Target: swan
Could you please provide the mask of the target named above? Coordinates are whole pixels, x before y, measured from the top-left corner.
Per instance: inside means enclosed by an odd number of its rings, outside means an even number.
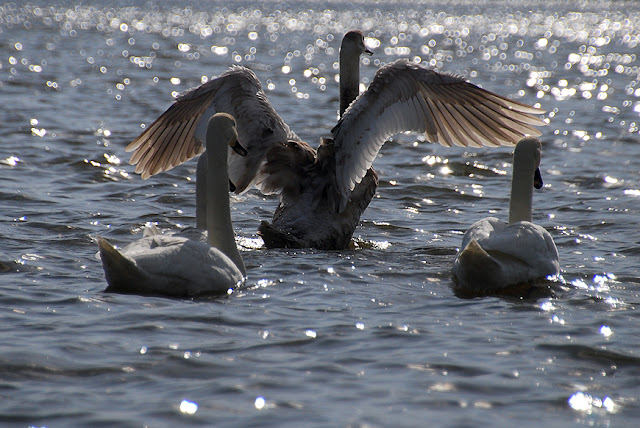
[[[541,142],[535,138],[525,138],[518,142],[514,150],[513,171],[508,224],[494,217],[485,218],[474,223],[463,236],[462,248],[453,264],[453,275],[459,289],[483,293],[503,290],[511,286],[530,283],[559,273],[558,251],[552,237],[543,227],[532,223],[532,207],[533,187],[538,189],[543,186],[539,168],[541,153]]]
[[[378,70],[367,91],[359,95],[359,64],[361,55],[372,53],[366,48],[363,32],[351,31],[344,36],[340,51],[340,119],[327,138],[322,138],[317,150],[302,141],[273,109],[254,72],[237,64],[218,77],[184,93],[124,150],[132,153],[130,162],[143,179],[176,166],[202,152],[202,118],[217,112],[228,112],[237,119],[239,140],[249,153],[245,158],[229,152],[228,160],[231,188],[239,194],[254,186],[265,194],[278,193],[280,198],[271,222],[262,221],[258,230],[267,247],[313,247],[326,250],[347,248],[361,215],[375,194],[379,179],[371,166],[383,143],[393,135],[406,131],[425,133],[428,141],[448,146],[491,146],[512,145],[526,135],[541,135],[534,127],[546,124],[537,115],[543,111],[506,98],[478,87],[457,76],[437,72],[402,59],[383,66]]]
[[[209,119],[206,134],[206,158],[208,162],[206,174],[207,190],[210,196],[207,200],[206,223],[208,242],[182,237],[178,235],[161,235],[154,226],[146,227],[143,238],[130,244],[120,251],[102,237],[98,239],[99,251],[108,284],[106,292],[114,292],[177,297],[195,297],[205,295],[225,293],[242,283],[246,274],[246,268],[235,242],[235,237],[231,221],[228,191],[227,145],[243,154],[243,149],[238,146],[234,117],[224,113],[218,113]]]

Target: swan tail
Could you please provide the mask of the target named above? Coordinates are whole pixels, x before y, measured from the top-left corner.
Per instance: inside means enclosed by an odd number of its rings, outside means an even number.
[[[487,251],[483,249],[477,241],[473,238],[458,256],[454,263],[453,273],[458,287],[477,290],[485,290],[495,288],[495,285],[501,277],[501,266]]]
[[[258,234],[262,237],[264,244],[267,248],[305,248],[309,246],[308,244],[289,233],[284,232],[278,229],[271,224],[263,220],[258,229]]]
[[[143,232],[143,237],[148,237],[153,236],[161,234],[160,233],[155,223],[149,222],[148,221],[145,225]]]
[[[108,285],[104,292],[127,292],[130,288],[130,284],[143,283],[144,279],[144,275],[133,261],[126,257],[115,248],[110,242],[103,238],[98,238],[99,252]]]

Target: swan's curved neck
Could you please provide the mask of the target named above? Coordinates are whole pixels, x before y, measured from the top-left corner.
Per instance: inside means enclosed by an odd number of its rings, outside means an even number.
[[[356,99],[359,94],[360,76],[359,70],[360,52],[349,44],[343,42],[340,51],[340,99],[340,116],[342,116],[347,107]]]
[[[531,222],[532,218],[532,208],[533,186],[535,167],[533,159],[531,159],[518,155],[517,150],[514,156],[513,172],[509,212],[509,224],[523,221],[527,221]]]
[[[235,235],[231,220],[229,194],[229,181],[227,167],[227,154],[228,146],[226,141],[218,141],[221,136],[207,132],[207,149],[206,153],[208,161],[206,177],[206,220],[209,244],[218,249],[230,258],[236,265],[243,275],[246,275],[246,269],[235,242]]]

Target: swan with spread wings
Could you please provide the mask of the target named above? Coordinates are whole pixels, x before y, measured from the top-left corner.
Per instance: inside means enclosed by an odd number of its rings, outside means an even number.
[[[202,143],[208,118],[221,111],[236,117],[239,140],[249,153],[243,157],[229,150],[228,159],[230,188],[238,194],[256,186],[264,194],[279,193],[280,200],[271,222],[262,221],[258,230],[267,247],[343,249],[348,247],[361,215],[375,194],[379,179],[371,166],[383,143],[392,136],[405,131],[424,133],[428,141],[447,146],[467,146],[471,147],[513,145],[523,137],[541,135],[535,127],[546,124],[538,117],[543,111],[485,90],[457,76],[437,72],[406,60],[399,60],[380,67],[366,92],[359,94],[359,67],[361,54],[372,54],[366,47],[363,32],[350,30],[343,38],[340,53],[340,119],[328,138],[322,138],[317,150],[302,141],[275,111],[264,92],[255,73],[244,66],[234,66],[218,77],[183,94],[126,148],[133,153],[130,160],[144,179],[183,163],[205,150]]]

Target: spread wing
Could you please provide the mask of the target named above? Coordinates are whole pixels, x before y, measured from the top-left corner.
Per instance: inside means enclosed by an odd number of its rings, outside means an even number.
[[[336,166],[336,187],[342,199],[341,206],[345,204],[350,192],[366,173],[384,142],[390,137],[398,133],[408,131],[424,133],[428,141],[440,143],[445,146],[489,146],[512,145],[526,135],[537,136],[541,133],[533,127],[545,125],[544,120],[532,115],[544,113],[543,111],[506,98],[478,87],[457,76],[439,73],[404,60],[398,60],[379,69],[369,88],[355,100],[332,131],[335,146]]]
[[[145,179],[155,174],[172,169],[204,151],[203,143],[208,119],[216,113],[223,112],[230,114],[236,119],[239,141],[248,152],[247,156],[239,156],[230,149],[228,158],[230,180],[235,184],[237,194],[252,186],[266,154],[274,145],[299,140],[275,111],[264,93],[257,77],[251,70],[241,66],[234,66],[218,77],[191,90],[178,97],[175,102],[131,143],[127,146],[126,151],[133,151],[129,164],[137,165],[135,171]]]

